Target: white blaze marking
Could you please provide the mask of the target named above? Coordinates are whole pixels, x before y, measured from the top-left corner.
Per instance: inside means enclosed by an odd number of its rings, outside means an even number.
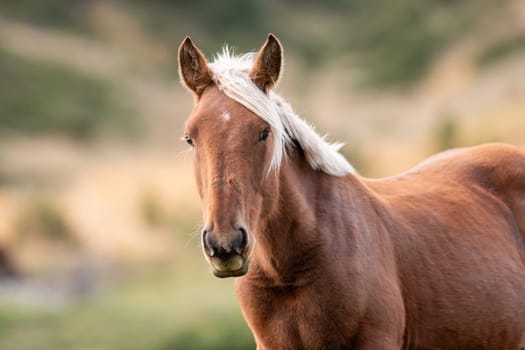
[[[223,112],[222,117],[225,121],[229,121],[231,119],[231,115],[227,112]]]

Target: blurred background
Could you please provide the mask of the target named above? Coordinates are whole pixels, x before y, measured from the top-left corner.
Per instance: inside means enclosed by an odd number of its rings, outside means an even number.
[[[191,154],[180,140],[185,117],[191,111],[192,97],[178,83],[176,49],[186,34],[211,58],[226,42],[241,52],[259,49],[269,31],[278,35],[285,48],[285,74],[278,89],[304,118],[315,124],[320,132],[347,144],[342,150],[362,175],[372,177],[386,176],[407,169],[429,155],[448,148],[498,141],[525,147],[525,2],[520,0],[324,0],[260,0],[191,1],[3,0],[0,5],[0,350],[70,349],[147,350],[196,349],[254,349],[253,341],[235,301],[232,279],[220,280],[211,276],[199,248],[200,207],[192,176]]]

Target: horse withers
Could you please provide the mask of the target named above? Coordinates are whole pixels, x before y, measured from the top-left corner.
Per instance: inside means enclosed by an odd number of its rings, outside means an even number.
[[[291,349],[468,349],[519,350],[525,347],[525,152],[510,146],[493,144],[451,151],[434,156],[410,171],[397,176],[376,180],[361,177],[337,150],[339,145],[327,143],[272,89],[279,79],[282,66],[282,46],[271,34],[258,53],[236,56],[226,49],[210,64],[188,37],[179,47],[179,66],[182,80],[195,97],[195,105],[185,125],[185,139],[193,148],[196,181],[203,208],[202,248],[213,273],[219,277],[237,276],[236,291],[242,311],[260,350]]]

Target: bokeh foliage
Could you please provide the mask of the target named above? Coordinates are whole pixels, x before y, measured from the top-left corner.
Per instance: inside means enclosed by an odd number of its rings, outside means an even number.
[[[379,0],[326,0],[321,3],[309,0],[264,1],[254,0],[236,0],[214,1],[153,0],[149,1],[129,0],[115,0],[114,3],[133,9],[142,20],[146,28],[175,49],[182,38],[180,33],[196,35],[205,50],[213,53],[224,43],[232,43],[244,51],[258,47],[268,32],[274,32],[286,42],[287,48],[301,53],[306,61],[321,64],[328,61],[334,55],[351,55],[364,71],[364,81],[376,87],[409,85],[421,78],[436,57],[449,45],[483,22],[485,13],[499,9],[507,0],[496,2],[485,0],[403,0],[399,1]],[[0,7],[0,13],[32,21],[38,24],[68,29],[89,28],[89,22],[83,14],[94,1],[80,0],[15,1],[7,0]]]
[[[90,77],[64,67],[24,58],[0,49],[0,133],[5,134],[19,133],[26,134],[66,134],[79,138],[86,139],[92,137],[105,128],[123,117],[123,112],[114,98],[109,83]],[[125,123],[118,123],[120,128],[124,124],[131,124],[132,116],[125,118]]]
[[[349,66],[359,69],[362,86],[376,89],[410,87],[425,75],[437,57],[450,45],[484,23],[483,14],[497,10],[506,0],[497,3],[487,0],[464,0],[458,1],[436,0],[327,0],[322,2],[291,0],[282,1],[234,0],[217,1],[113,0],[113,4],[134,14],[145,31],[172,51],[173,60],[167,63],[166,72],[174,72],[177,45],[185,34],[192,34],[207,54],[215,52],[225,43],[233,43],[240,51],[253,50],[259,46],[268,32],[275,32],[286,44],[286,48],[298,54],[310,70],[330,63],[333,56],[346,57]],[[111,83],[83,75],[65,68],[29,61],[0,49],[0,132],[35,133],[61,133],[86,139],[90,138],[112,123],[120,130],[127,130],[133,119],[133,107],[128,106],[126,113],[118,112],[116,98],[112,94]],[[98,3],[93,0],[49,0],[43,1],[7,0],[0,3],[0,16],[30,22],[36,25],[95,36],[99,34],[90,18],[90,8]],[[480,63],[490,62],[510,51],[523,46],[523,37],[516,37],[495,45],[480,56]]]

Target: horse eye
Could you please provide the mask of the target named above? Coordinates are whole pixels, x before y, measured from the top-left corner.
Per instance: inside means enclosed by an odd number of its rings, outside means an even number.
[[[267,128],[263,130],[260,135],[259,138],[260,141],[263,141],[267,139],[270,132],[270,130],[271,129]]]
[[[192,139],[188,136],[184,136],[184,139],[187,144],[191,146],[195,145],[194,144]]]

